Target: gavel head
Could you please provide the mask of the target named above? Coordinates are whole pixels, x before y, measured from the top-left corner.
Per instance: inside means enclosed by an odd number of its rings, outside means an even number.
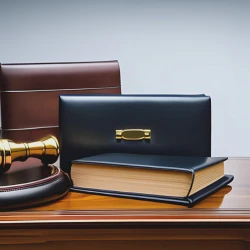
[[[41,160],[45,164],[55,163],[59,156],[59,144],[55,136],[49,135],[36,142],[26,143],[16,143],[9,140],[5,139],[0,140],[0,172],[5,172],[9,170],[13,161],[24,161],[31,157],[37,158]]]

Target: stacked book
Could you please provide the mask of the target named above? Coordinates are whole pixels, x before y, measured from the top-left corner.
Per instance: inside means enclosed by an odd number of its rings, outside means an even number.
[[[71,171],[70,173],[73,185],[71,189],[75,191],[114,196],[171,203],[176,204],[185,205],[190,207],[211,194],[230,183],[233,179],[233,175],[226,175],[224,171],[224,162],[228,159],[224,157],[205,157],[183,156],[150,155],[118,153],[107,153],[98,155],[87,157],[72,161]]]

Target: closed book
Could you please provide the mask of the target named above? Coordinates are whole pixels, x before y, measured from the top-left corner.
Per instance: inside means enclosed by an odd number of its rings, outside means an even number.
[[[60,153],[60,166],[65,172],[69,173],[71,161],[85,157],[106,153],[124,153],[143,154],[199,156],[211,156],[211,101],[209,96],[202,95],[112,95],[105,94],[101,95],[60,95],[59,102]]]
[[[234,180],[232,175],[225,175],[224,170],[224,161],[228,159],[225,157],[206,157],[184,156],[150,155],[135,154],[109,153],[87,157],[72,161],[71,172],[72,186],[72,190],[77,191],[115,196],[166,202],[183,205],[192,206],[212,193]]]
[[[58,114],[58,99],[60,94],[121,94],[120,74],[120,70],[118,61],[98,61],[94,62],[34,63],[8,64],[0,64],[0,89],[1,93],[2,137],[18,142],[38,140],[42,137],[48,134],[52,134],[59,139]]]

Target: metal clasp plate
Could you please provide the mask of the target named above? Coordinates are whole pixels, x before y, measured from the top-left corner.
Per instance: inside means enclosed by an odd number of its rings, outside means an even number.
[[[116,139],[119,140],[123,139],[124,140],[136,140],[151,139],[151,130],[149,129],[127,129],[123,130],[116,130]]]

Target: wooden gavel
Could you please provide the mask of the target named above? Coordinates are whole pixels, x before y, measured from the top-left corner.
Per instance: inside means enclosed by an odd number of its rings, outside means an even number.
[[[49,135],[37,141],[29,143],[16,143],[7,139],[0,140],[0,172],[5,172],[9,170],[13,161],[24,161],[31,157],[37,158],[41,160],[45,164],[55,163],[59,156],[59,144],[55,136]]]

